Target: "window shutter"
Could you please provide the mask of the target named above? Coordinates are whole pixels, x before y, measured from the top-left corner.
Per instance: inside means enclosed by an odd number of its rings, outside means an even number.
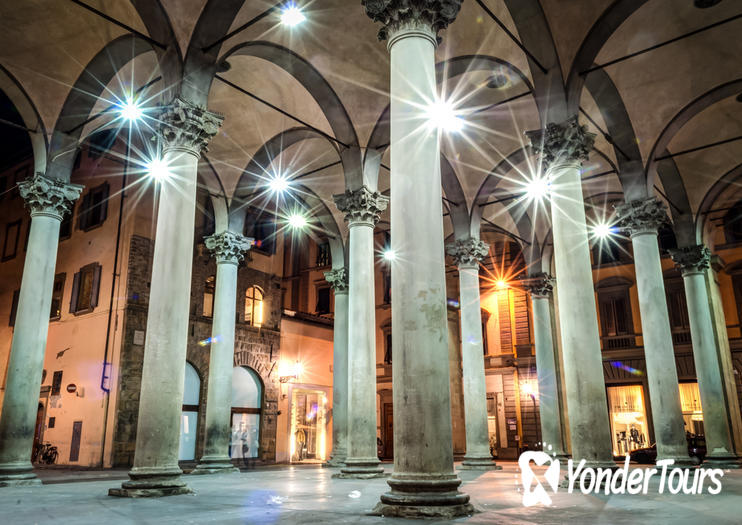
[[[107,219],[108,201],[110,188],[108,183],[106,182],[103,186],[101,190],[102,195],[100,215],[100,223],[103,223]]]
[[[15,323],[18,305],[19,298],[19,294],[20,290],[16,290],[13,292],[11,309],[9,322],[9,326],[14,327]]]
[[[99,291],[100,283],[101,270],[102,268],[100,264],[96,264],[94,271],[92,285],[90,304],[91,310],[97,306],[98,302]]]
[[[80,280],[80,272],[74,273],[73,285],[71,294],[70,305],[70,310],[69,308],[70,313],[75,313],[77,308],[78,297]]]
[[[78,217],[77,228],[80,230],[84,230],[87,226],[90,209],[91,194],[89,191],[83,198]]]

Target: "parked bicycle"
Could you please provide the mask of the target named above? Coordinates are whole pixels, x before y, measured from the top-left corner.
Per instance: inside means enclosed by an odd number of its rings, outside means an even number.
[[[41,463],[50,465],[55,463],[58,457],[58,450],[56,446],[50,445],[52,444],[47,442],[45,443],[39,443],[35,445],[32,455],[32,463]]]

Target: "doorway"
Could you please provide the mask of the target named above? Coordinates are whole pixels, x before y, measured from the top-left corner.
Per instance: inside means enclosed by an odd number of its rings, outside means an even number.
[[[260,422],[262,410],[262,403],[263,391],[262,382],[255,371],[246,367],[238,366],[233,368],[232,381],[231,437],[229,454],[232,459],[250,459],[259,457],[260,445]]]
[[[325,460],[326,442],[326,411],[327,395],[324,390],[315,390],[296,388],[292,390],[291,403],[290,458],[292,462],[320,462]]]

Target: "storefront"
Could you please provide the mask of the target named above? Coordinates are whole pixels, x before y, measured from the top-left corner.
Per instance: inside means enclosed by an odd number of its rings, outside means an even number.
[[[609,408],[609,415],[612,434],[613,452],[614,456],[624,456],[637,449],[649,446],[649,431],[645,405],[643,388],[641,384],[634,385],[608,386],[607,393]]]
[[[290,462],[323,462],[326,458],[326,423],[327,391],[323,389],[298,385],[291,388],[291,403],[290,410],[291,414],[290,441]]]
[[[699,390],[697,382],[684,382],[679,385],[680,392],[681,406],[685,427],[686,433],[690,433],[690,437],[700,436],[704,435],[703,416]]]

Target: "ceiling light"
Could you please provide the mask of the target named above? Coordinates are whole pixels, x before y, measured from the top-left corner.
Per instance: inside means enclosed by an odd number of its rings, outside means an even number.
[[[281,23],[286,26],[293,27],[301,23],[306,20],[306,18],[299,7],[292,3],[285,6],[282,10],[281,19]]]
[[[604,239],[615,233],[615,227],[607,223],[599,223],[592,227],[594,237]]]
[[[537,177],[528,181],[525,186],[526,194],[531,198],[535,200],[540,200],[546,197],[550,191],[551,187],[551,182],[548,178]]]
[[[502,290],[507,288],[508,287],[508,283],[505,280],[501,279],[497,281],[496,284],[497,289]]]
[[[428,107],[426,116],[431,127],[454,133],[461,132],[465,124],[464,120],[458,116],[452,104],[444,101],[438,101]]]
[[[291,228],[296,229],[302,229],[307,226],[308,223],[306,218],[302,214],[298,213],[293,213],[288,219],[288,223]]]
[[[396,255],[394,251],[390,249],[388,249],[383,252],[383,256],[384,260],[389,261],[394,261],[396,259]]]
[[[147,163],[146,168],[149,176],[157,181],[162,181],[170,177],[171,175],[168,164],[163,160],[159,158],[156,158]]]
[[[122,118],[129,121],[135,121],[141,119],[143,115],[143,110],[136,102],[132,97],[127,97],[126,101],[119,105],[119,113]]]
[[[290,181],[286,178],[279,175],[271,178],[268,183],[268,186],[272,192],[277,193],[283,193],[288,189],[290,185]]]

